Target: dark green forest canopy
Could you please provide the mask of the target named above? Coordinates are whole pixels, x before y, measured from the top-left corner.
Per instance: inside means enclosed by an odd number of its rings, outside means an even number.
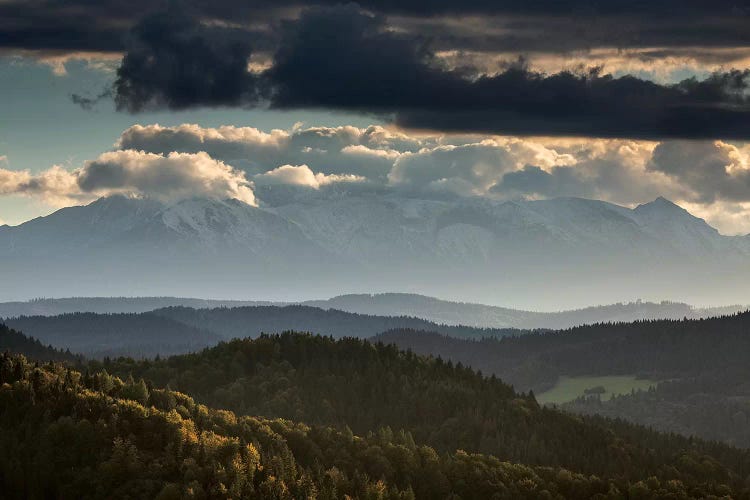
[[[698,436],[705,439],[715,440],[750,449],[750,380],[746,370],[725,369],[693,377],[664,381],[646,391],[638,391],[604,400],[594,397],[582,397],[561,406],[564,410],[582,414],[594,414],[625,419],[643,424],[658,430]]]
[[[526,411],[535,411],[528,396],[507,395],[508,387],[496,381],[497,387],[470,385],[455,374],[470,372],[444,362],[435,362],[457,373],[438,373],[435,368],[405,369],[402,365],[426,363],[420,357],[384,349],[374,357],[363,356],[356,341],[333,342],[329,339],[303,342],[299,347],[285,343],[264,352],[260,342],[233,342],[199,354],[156,362],[117,361],[106,366],[126,378],[130,372],[160,386],[170,384],[213,406],[233,409],[242,414],[289,418],[321,425],[349,426],[361,435],[384,424],[410,430],[417,441],[446,452],[461,448],[532,464],[564,465],[572,469],[606,475],[614,472],[601,465],[612,457],[599,450],[584,457],[582,440],[570,432],[556,433],[537,422],[519,421],[509,400]],[[544,334],[530,332],[525,336],[467,341],[440,334],[396,329],[376,338],[484,371],[525,390],[547,388],[561,374],[649,374],[655,378],[674,377],[651,391],[604,401],[589,397],[564,406],[565,410],[625,419],[656,429],[749,447],[750,395],[747,334],[750,318],[745,314],[716,319],[681,321],[645,321],[632,324],[601,324]],[[34,359],[76,361],[76,356],[47,347],[4,326],[0,330],[0,349],[23,353]],[[595,417],[587,417],[585,421],[624,433],[641,428]],[[635,430],[636,446],[625,453],[641,453],[653,445]],[[722,456],[725,450],[702,443],[701,452]],[[531,427],[534,439],[528,442],[520,435]],[[103,322],[109,315],[79,315],[88,320],[88,316]],[[684,365],[681,358],[689,352],[695,361]],[[547,413],[545,419],[563,418],[556,413]]]
[[[522,390],[534,390],[539,393],[553,386],[560,376],[634,375],[662,381],[655,389],[617,397],[610,401],[590,396],[563,406],[572,412],[622,418],[661,430],[726,442],[750,448],[750,314],[743,313],[711,319],[642,321],[633,323],[591,325],[560,331],[477,341],[454,339],[438,333],[400,329],[386,332],[376,337],[379,341],[395,344],[402,348],[467,364],[486,373],[492,373]]]
[[[468,341],[433,332],[402,329],[388,331],[376,336],[375,341],[397,344],[400,348],[462,362],[486,373],[493,373],[523,390],[543,390],[553,384],[559,375],[642,375],[659,380],[697,376],[711,372],[741,370],[750,374],[750,312],[715,318],[675,320],[647,320],[628,323],[607,323],[590,325],[555,331],[528,331],[524,334],[495,339],[486,338],[479,341]]]
[[[82,361],[82,357],[77,355],[72,354],[68,349],[64,351],[56,349],[49,345],[45,345],[35,338],[28,337],[22,333],[10,328],[0,322],[0,353],[7,351],[13,353],[25,355],[29,358],[40,361],[60,361],[73,363]]]
[[[207,407],[176,391],[154,388],[130,376],[123,380],[104,371],[81,373],[59,364],[38,365],[8,354],[0,356],[0,489],[6,498],[53,498],[70,499],[109,498],[230,498],[329,499],[349,497],[366,499],[469,498],[717,498],[721,497],[750,498],[744,476],[694,449],[677,452],[665,473],[672,478],[649,475],[637,480],[581,474],[557,467],[536,467],[505,462],[490,456],[459,451],[440,453],[428,446],[417,444],[409,432],[383,427],[364,436],[354,436],[350,430],[253,417]]]
[[[261,333],[276,333],[284,331],[305,331],[338,338],[345,337],[354,337],[367,338],[392,328],[409,328],[434,331],[460,338],[468,338],[479,339],[517,334],[524,331],[511,328],[482,328],[463,326],[444,325],[414,317],[404,316],[381,316],[346,312],[334,309],[328,309],[299,305],[282,306],[222,307],[210,309],[197,309],[185,307],[171,307],[155,310],[154,313],[195,327],[210,330],[226,339],[252,337],[256,337]]]
[[[339,340],[304,334],[287,333],[254,339],[235,340],[197,354],[177,356],[157,361],[120,360],[92,364],[91,370],[106,368],[110,373],[144,379],[156,386],[167,386],[190,395],[203,404],[231,410],[239,414],[286,418],[317,425],[347,426],[360,435],[382,426],[409,431],[417,443],[428,445],[443,453],[458,449],[495,455],[500,459],[540,466],[565,467],[579,472],[632,481],[655,476],[660,480],[683,479],[695,475],[705,479],[709,469],[723,470],[727,477],[746,478],[750,472],[750,453],[714,443],[657,433],[625,422],[592,417],[582,418],[539,407],[532,395],[516,394],[511,387],[493,377],[487,378],[462,365],[418,356],[391,346],[347,338]]]

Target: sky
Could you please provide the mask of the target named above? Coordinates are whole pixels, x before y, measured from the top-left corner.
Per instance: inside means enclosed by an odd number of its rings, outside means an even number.
[[[440,192],[502,200],[573,196],[599,199],[631,207],[664,195],[727,234],[750,234],[750,30],[750,4],[731,0],[689,1],[562,0],[370,1],[345,4],[327,0],[123,2],[119,0],[3,0],[0,11],[0,223],[17,224],[65,206],[82,204],[116,192],[170,200],[191,196],[233,197],[262,207],[264,185],[291,184],[315,191],[335,183],[377,193],[397,189],[415,196]]]

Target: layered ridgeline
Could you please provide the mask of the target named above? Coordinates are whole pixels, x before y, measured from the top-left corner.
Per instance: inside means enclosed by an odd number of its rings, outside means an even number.
[[[637,301],[596,306],[556,312],[538,312],[473,303],[450,301],[410,293],[383,293],[379,294],[351,294],[337,296],[329,299],[306,301],[304,305],[364,314],[392,316],[412,316],[447,325],[460,325],[484,328],[521,328],[530,329],[551,328],[558,329],[603,322],[626,322],[647,319],[675,319],[711,317],[745,310],[748,306],[734,305],[720,307],[698,308],[684,303],[665,301],[659,302]]]
[[[166,205],[153,200],[113,196],[82,207],[70,207],[14,227],[0,225],[0,272],[6,286],[0,292],[0,300],[39,296],[41,290],[48,296],[179,295],[228,297],[274,297],[284,300],[300,300],[300,289],[310,298],[337,295],[342,291],[417,290],[427,294],[481,302],[513,304],[530,309],[555,310],[636,297],[668,297],[691,303],[742,303],[750,289],[750,240],[746,237],[720,235],[715,229],[664,198],[632,209],[598,201],[572,198],[533,201],[499,202],[477,198],[422,198],[395,193],[378,196],[331,192],[330,196],[303,197],[255,207],[233,200],[189,199]]]
[[[220,341],[235,338],[256,337],[262,333],[271,333],[289,330],[306,331],[335,337],[354,336],[365,338],[395,328],[410,328],[436,331],[463,338],[499,337],[519,332],[512,329],[489,329],[438,324],[417,318],[374,316],[296,305],[292,306],[263,306],[204,309],[173,307],[137,314],[110,314],[74,313],[55,316],[22,316],[4,320],[5,324],[60,349],[66,349],[92,357],[127,355],[135,357],[144,357],[192,352],[216,344]]]
[[[275,305],[266,301],[244,301],[207,299],[176,297],[69,297],[65,298],[40,298],[24,301],[0,302],[0,318],[8,318],[22,316],[53,316],[72,313],[87,312],[103,314],[132,313],[141,313],[167,307],[179,306],[197,308],[236,307],[242,306]]]
[[[176,356],[165,360],[137,362],[125,359],[92,365],[91,370],[101,369],[179,390],[210,406],[226,408],[240,414],[288,418],[316,425],[348,426],[356,434],[363,434],[382,426],[408,431],[416,443],[433,447],[440,453],[462,450],[490,454],[504,460],[538,466],[564,467],[577,472],[633,483],[653,476],[662,484],[672,480],[703,482],[716,474],[743,482],[750,472],[750,452],[656,432],[629,424],[592,417],[583,419],[540,407],[531,395],[518,394],[496,378],[486,378],[465,367],[418,356],[392,347],[354,339],[337,340],[298,333],[227,342],[198,354]]]
[[[440,326],[411,318],[392,318],[352,314],[300,306],[198,310],[176,307],[139,315],[108,315],[78,314],[49,317],[16,318],[8,324],[40,340],[20,352],[30,355],[41,350],[57,360],[42,344],[95,357],[126,355],[139,357],[192,352],[230,338],[255,337],[263,332],[303,329],[335,337],[354,336],[368,337],[395,327],[376,338],[381,341],[468,365],[487,374],[493,374],[522,391],[533,390],[542,402],[554,402],[574,411],[621,417],[663,430],[750,447],[750,388],[745,381],[750,380],[746,359],[750,359],[750,314],[712,319],[681,321],[646,321],[627,324],[600,324],[553,332],[492,330]],[[656,388],[631,395],[631,388],[648,388],[650,384]],[[610,393],[626,393],[610,401]],[[510,335],[502,339],[481,337]],[[441,333],[424,333],[437,328]],[[573,401],[589,392],[589,396]]]
[[[469,341],[447,337],[441,334],[408,330],[390,331],[378,336],[377,340],[419,353],[437,356],[466,364],[487,374],[494,374],[520,390],[534,390],[537,396],[566,381],[578,381],[590,394],[570,394],[568,401],[584,396],[562,407],[573,411],[626,418],[661,430],[719,440],[750,448],[750,363],[750,312],[724,317],[696,320],[667,320],[614,324],[599,324],[552,332],[533,332],[515,337]],[[606,391],[611,380],[599,378],[607,376],[631,377],[654,381],[655,388],[611,398],[596,394]]]
[[[483,328],[564,328],[591,323],[633,321],[644,319],[673,319],[709,317],[737,312],[748,308],[740,305],[706,308],[698,308],[684,303],[664,301],[658,303],[638,300],[633,302],[594,306],[578,309],[554,312],[539,312],[473,303],[451,301],[410,293],[379,293],[375,294],[347,294],[325,299],[304,301],[298,304],[308,306],[376,316],[407,316],[447,325],[460,325]],[[168,307],[188,307],[198,309],[208,309],[221,307],[280,306],[293,305],[285,302],[221,300],[174,297],[73,297],[69,298],[42,298],[25,301],[0,302],[0,318],[23,316],[51,316],[79,312],[108,313],[140,313]]]
[[[0,323],[0,353],[9,352],[20,354],[37,361],[54,361],[74,363],[83,361],[81,357],[73,354],[68,350],[62,350],[56,349],[50,345],[46,345],[36,339],[23,334]]]
[[[702,445],[664,437],[649,442],[660,451],[654,455],[635,447],[629,451],[627,441],[615,442],[622,451],[619,477],[599,477],[554,467],[538,467],[500,461],[495,457],[460,451],[441,453],[416,441],[410,432],[385,427],[364,436],[354,436],[350,430],[246,416],[207,407],[176,391],[151,387],[130,377],[124,380],[101,372],[83,374],[60,365],[35,366],[22,357],[2,355],[0,359],[0,490],[5,498],[59,498],[63,499],[126,498],[208,498],[327,499],[350,498],[376,499],[443,498],[649,498],[658,497],[695,498],[742,497],[748,494],[745,479],[748,457],[736,449],[714,447],[714,457],[703,454]],[[509,395],[518,411],[533,425],[540,410],[527,400]],[[453,376],[466,382],[474,376],[458,369]],[[606,440],[611,431],[591,430]],[[380,353],[384,351],[360,344],[360,349]],[[596,449],[605,447],[604,441],[589,443]],[[635,479],[643,468],[649,472],[639,480]],[[569,421],[582,429],[593,426]]]
[[[129,355],[137,357],[174,354],[190,352],[233,338],[256,337],[262,333],[274,333],[288,330],[303,331],[331,336],[368,338],[390,330],[417,330],[434,332],[457,339],[486,339],[546,332],[508,328],[486,328],[436,323],[409,316],[380,316],[298,305],[273,306],[222,307],[207,309],[169,307],[145,313],[115,314],[73,313],[54,316],[21,316],[3,320],[6,324],[55,347],[98,357],[106,355]],[[560,341],[566,345],[576,337],[534,337],[522,342],[508,341],[498,352],[493,344],[487,349],[476,349],[478,357],[472,357],[474,344],[450,343],[450,339],[439,339],[434,351],[429,343],[412,345],[407,334],[403,345],[430,354],[459,354],[466,350],[468,358],[461,359],[488,373],[501,368],[503,377],[526,389],[542,390],[555,381],[558,372],[553,365],[535,367],[540,353],[557,349]],[[612,328],[596,325],[571,331],[612,332]],[[506,345],[532,346],[522,351],[506,355]],[[631,329],[648,329],[649,323],[635,322]],[[529,379],[520,378],[512,372],[519,366]],[[385,339],[401,342],[398,336]],[[426,341],[429,337],[417,337]],[[545,369],[554,370],[548,374]]]
[[[110,314],[72,313],[58,316],[23,316],[4,320],[5,324],[56,348],[65,349],[91,357],[126,355],[140,357],[191,352],[217,344],[223,338],[210,331],[191,326],[154,313],[130,314]]]
[[[157,310],[152,313],[195,327],[209,330],[227,339],[235,338],[254,337],[261,333],[275,333],[288,330],[303,331],[335,337],[353,337],[366,338],[393,328],[410,328],[434,331],[459,338],[495,338],[520,334],[520,330],[512,328],[482,328],[459,325],[451,325],[439,324],[419,318],[407,316],[380,316],[347,312],[334,309],[328,309],[299,305],[282,306],[266,306],[202,309],[175,307]]]

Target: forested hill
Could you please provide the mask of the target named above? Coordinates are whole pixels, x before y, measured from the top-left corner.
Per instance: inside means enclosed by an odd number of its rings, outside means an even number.
[[[513,329],[489,329],[440,325],[416,318],[402,317],[372,316],[296,305],[286,306],[259,306],[230,308],[196,309],[184,307],[171,307],[143,313],[104,314],[88,313],[73,313],[54,316],[23,316],[5,319],[5,324],[60,349],[66,349],[92,357],[117,356],[152,357],[191,352],[215,345],[222,339],[256,337],[262,333],[274,333],[290,330],[296,330],[340,337],[348,336],[369,337],[392,328],[410,328],[427,329],[466,338],[499,337],[520,332]]]
[[[647,462],[657,474],[638,481],[588,475],[555,467],[535,467],[505,462],[493,457],[459,451],[441,454],[415,441],[410,433],[386,427],[363,436],[319,426],[239,415],[198,404],[184,394],[148,386],[143,381],[123,380],[103,372],[83,374],[54,364],[37,367],[18,356],[0,356],[0,490],[5,498],[114,499],[137,498],[177,499],[192,498],[336,499],[341,498],[381,499],[486,498],[510,499],[565,498],[743,498],[749,494],[742,469],[689,451],[676,454],[672,463]],[[742,460],[744,456],[735,450],[726,450],[732,459]]]
[[[546,388],[560,375],[600,375],[639,374],[658,380],[695,376],[709,372],[742,369],[750,369],[750,312],[715,318],[686,320],[657,320],[581,326],[565,330],[535,332],[499,339],[484,339],[478,342],[449,338],[439,333],[403,329],[388,331],[374,338],[386,343],[393,343],[404,349],[411,349],[418,353],[434,355],[468,364],[487,373],[493,373],[523,390],[534,389],[538,391]]]
[[[581,418],[539,407],[532,395],[517,394],[499,379],[483,377],[469,368],[419,356],[390,346],[354,339],[335,340],[317,336],[290,333],[228,342],[202,352],[158,361],[120,360],[90,365],[93,372],[104,367],[110,373],[144,379],[156,386],[169,386],[194,397],[198,402],[243,414],[288,418],[318,425],[347,426],[360,435],[381,426],[407,430],[418,444],[426,444],[441,452],[465,451],[492,454],[503,460],[543,466],[562,466],[578,472],[633,481],[655,476],[660,482],[695,475],[706,478],[715,474],[745,478],[750,474],[750,454],[727,446],[656,433],[630,424],[594,418]]]
[[[60,349],[66,349],[92,357],[100,357],[110,355],[128,355],[138,357],[192,352],[217,343],[221,339],[216,334],[178,322],[166,317],[150,313],[134,314],[109,314],[73,313],[56,316],[39,316],[10,318],[3,321],[6,325]]]
[[[227,308],[199,309],[180,307],[173,307],[156,310],[153,313],[199,328],[209,330],[227,339],[236,338],[254,337],[262,333],[276,333],[289,330],[302,331],[332,336],[338,338],[349,336],[365,338],[393,328],[409,328],[436,331],[444,334],[462,338],[501,337],[521,332],[515,329],[497,329],[442,325],[413,317],[376,316],[364,314],[351,313],[333,309],[325,310],[314,307],[295,305],[287,306],[262,306]]]
[[[73,354],[69,351],[58,350],[49,345],[44,345],[38,340],[27,336],[0,323],[0,353],[8,352],[16,354],[21,354],[35,361],[54,361],[69,362],[73,363],[81,361],[80,357]]]
[[[660,382],[654,389],[619,396],[610,400],[591,395],[564,405],[565,410],[622,418],[664,431],[697,436],[750,448],[750,314],[743,313],[719,318],[676,321],[647,321],[628,324],[593,325],[559,332],[537,333],[511,338],[471,341],[449,338],[440,334],[407,330],[391,331],[375,337],[380,341],[469,365],[486,373],[493,373],[518,388],[540,392],[550,388],[562,376],[640,375]]]

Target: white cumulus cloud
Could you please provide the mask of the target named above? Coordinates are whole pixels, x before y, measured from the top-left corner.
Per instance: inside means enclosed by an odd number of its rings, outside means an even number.
[[[685,206],[729,234],[750,229],[750,145],[710,141],[649,141],[608,139],[516,137],[420,134],[377,126],[304,127],[300,123],[288,130],[263,131],[253,127],[222,126],[213,128],[190,124],[168,127],[156,125],[134,125],[123,132],[112,150],[72,171],[58,166],[39,173],[0,168],[0,194],[21,194],[38,197],[55,206],[77,204],[107,193],[136,193],[166,200],[189,196],[231,197],[255,204],[257,195],[263,203],[276,207],[305,197],[402,190],[406,192],[450,193],[465,196],[483,196],[498,200],[568,196],[599,199],[631,207],[664,196]],[[322,189],[336,184],[336,190]]]
[[[0,194],[16,194],[39,197],[51,206],[64,206],[92,200],[98,197],[114,194],[127,194],[147,196],[164,201],[193,197],[235,198],[256,206],[252,184],[242,172],[203,153],[181,153],[175,152],[164,155],[131,150],[121,150],[104,153],[94,160],[85,162],[80,168],[68,170],[56,165],[41,173],[0,169]]]
[[[309,166],[303,164],[298,166],[288,165],[283,165],[263,174],[259,174],[254,177],[254,181],[260,186],[265,185],[287,185],[308,187],[314,189],[320,189],[320,187],[337,183],[343,183],[366,182],[364,177],[351,174],[325,174],[320,172],[314,173]]]

